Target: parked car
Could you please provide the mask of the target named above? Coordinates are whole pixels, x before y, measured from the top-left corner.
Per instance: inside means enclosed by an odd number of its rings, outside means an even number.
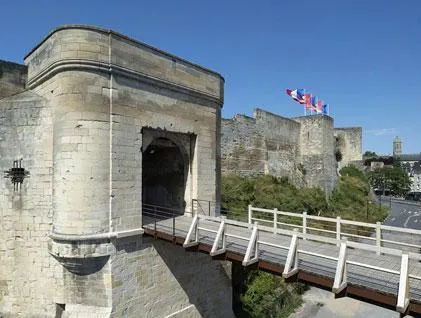
[[[413,191],[409,192],[408,192],[405,197],[405,200],[417,201],[421,201],[421,192]]]
[[[376,195],[382,195],[389,196],[391,193],[390,189],[383,189],[375,188],[374,191]]]

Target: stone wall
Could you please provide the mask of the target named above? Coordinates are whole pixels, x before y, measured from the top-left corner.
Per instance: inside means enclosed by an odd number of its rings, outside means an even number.
[[[212,261],[208,255],[186,252],[182,247],[148,238],[128,238],[120,241],[117,245],[117,252],[112,256],[111,265],[115,273],[110,282],[113,287],[113,299],[119,300],[113,310],[113,316],[118,317],[216,317],[234,317],[232,310],[232,296],[229,264],[222,263],[218,261]]]
[[[53,222],[52,205],[52,182],[53,150],[51,108],[43,98],[32,92],[26,91],[0,101],[0,167],[2,172],[11,168],[15,160],[22,160],[21,165],[30,173],[29,178],[24,179],[22,186],[16,192],[10,179],[2,178],[0,185],[0,316],[8,317],[11,312],[13,317],[54,317],[55,307],[53,299],[59,286],[63,283],[56,275],[62,271],[61,266],[48,254],[48,233]]]
[[[25,89],[25,83],[27,76],[27,67],[24,65],[18,64],[11,62],[0,60],[0,99],[21,92]]]
[[[338,168],[340,169],[350,163],[362,161],[362,127],[347,127],[345,128],[334,128],[334,133],[336,140],[336,148],[341,152],[342,156],[342,160],[338,162]]]
[[[343,156],[339,164],[339,168],[350,163],[360,162],[361,158],[361,145],[362,133],[360,127],[342,128],[333,128],[333,119],[328,116],[306,116],[289,119],[270,113],[260,109],[256,109],[252,117],[237,115],[232,119],[223,119],[222,124],[221,140],[222,158],[222,172],[244,175],[269,174],[281,177],[288,177],[292,183],[299,187],[306,186],[319,187],[329,192],[333,189],[337,179],[337,169],[338,165],[335,154],[338,146]],[[337,146],[336,140],[341,140]]]
[[[333,188],[336,182],[337,176],[336,170],[335,147],[335,141],[333,133],[333,119],[328,116],[303,116],[294,118],[300,125],[300,138],[301,160],[305,170],[305,179],[308,186],[315,187],[319,187],[329,193]]]
[[[256,109],[252,118],[242,115],[237,115],[231,120],[224,119],[222,122],[221,137],[222,163],[222,173],[228,173],[230,172],[242,175],[259,174],[271,174],[279,176],[286,176],[293,182],[298,185],[302,185],[303,181],[301,172],[299,170],[297,158],[299,158],[300,153],[299,144],[300,124],[290,119],[273,114],[260,109]]]

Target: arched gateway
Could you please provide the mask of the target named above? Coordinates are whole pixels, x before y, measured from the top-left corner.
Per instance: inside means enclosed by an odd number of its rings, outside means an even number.
[[[194,174],[193,169],[194,149],[197,135],[180,133],[144,128],[142,131],[143,138],[142,151],[142,200],[143,224],[147,223],[152,220],[150,217],[157,213],[163,218],[168,218],[175,215],[181,215],[192,211],[193,188],[192,187]]]
[[[223,79],[219,74],[112,31],[89,26],[69,25],[55,29],[25,57],[27,72],[26,91],[22,87],[0,100],[0,169],[12,173],[19,168],[25,178],[16,188],[16,178],[4,179],[0,184],[0,315],[52,317],[94,316],[103,317],[163,317],[171,315],[192,316],[230,316],[220,312],[222,305],[229,313],[231,306],[229,280],[215,263],[210,262],[205,256],[186,254],[174,244],[167,246],[143,236],[142,224],[147,205],[166,207],[181,214],[191,211],[193,198],[219,202],[220,164],[220,111],[223,101]],[[3,82],[20,73],[10,68],[0,72],[12,72],[0,78]],[[212,282],[195,278],[212,276]],[[14,81],[11,90],[20,81]]]

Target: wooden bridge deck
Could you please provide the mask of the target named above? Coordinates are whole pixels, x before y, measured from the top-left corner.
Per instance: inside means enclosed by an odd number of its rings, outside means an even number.
[[[346,258],[345,279],[348,286],[340,293],[356,297],[388,307],[396,308],[399,292],[402,256],[398,255],[383,254],[377,255],[376,251],[359,248],[353,248],[351,244],[346,250]],[[332,288],[338,269],[338,263],[340,248],[334,241],[318,240],[301,236],[297,238],[297,257],[296,264],[299,271],[292,277],[327,288]],[[294,231],[286,231],[275,233],[269,228],[259,227],[257,239],[258,249],[258,260],[255,264],[264,270],[281,275],[284,271]],[[184,243],[192,224],[193,218],[189,216],[182,216],[156,221],[152,218],[144,216],[144,226],[145,234],[180,244]],[[224,236],[226,240],[225,252],[215,258],[241,262],[246,256],[253,228],[249,223],[226,220]],[[198,244],[190,248],[210,253],[221,223],[221,218],[205,217],[207,218],[198,218],[197,231]],[[409,258],[408,269],[409,297],[410,305],[404,310],[416,313],[421,313],[421,262]]]

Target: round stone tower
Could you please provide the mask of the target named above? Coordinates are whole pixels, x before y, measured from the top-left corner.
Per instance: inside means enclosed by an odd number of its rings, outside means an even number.
[[[402,154],[402,142],[398,135],[394,138],[393,145],[393,156],[398,156]]]

